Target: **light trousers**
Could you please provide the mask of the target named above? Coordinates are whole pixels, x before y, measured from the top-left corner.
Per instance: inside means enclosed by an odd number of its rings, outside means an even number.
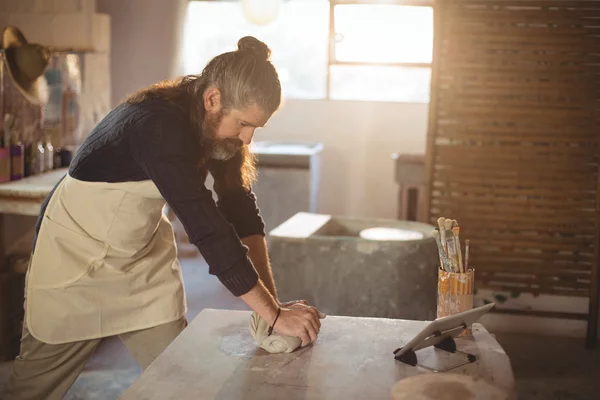
[[[14,363],[12,375],[9,379],[4,396],[4,400],[61,400],[79,375],[87,362],[102,339],[96,339],[63,344],[46,344],[34,338],[24,323],[20,352]],[[188,323],[183,319],[146,329],[118,335],[142,369],[146,369],[152,362],[183,330]]]

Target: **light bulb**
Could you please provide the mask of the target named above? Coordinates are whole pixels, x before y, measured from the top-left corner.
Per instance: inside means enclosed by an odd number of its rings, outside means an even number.
[[[281,6],[282,0],[241,0],[242,10],[244,17],[250,22],[257,25],[265,25],[275,20],[279,13]]]

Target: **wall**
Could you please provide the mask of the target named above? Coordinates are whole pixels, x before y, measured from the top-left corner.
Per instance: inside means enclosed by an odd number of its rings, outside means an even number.
[[[182,33],[187,1],[183,0],[97,0],[97,12],[111,15],[112,51],[111,73],[112,79],[112,104],[116,105],[129,94],[143,87],[161,80],[176,77],[179,73],[179,63],[178,51]]]
[[[391,156],[393,152],[414,153],[423,153],[425,149],[428,104],[416,104],[331,101],[312,101],[288,100],[272,118],[264,129],[258,130],[254,140],[276,140],[319,141],[324,143],[322,173],[319,202],[321,212],[357,216],[395,218],[397,187],[394,181],[394,164]]]

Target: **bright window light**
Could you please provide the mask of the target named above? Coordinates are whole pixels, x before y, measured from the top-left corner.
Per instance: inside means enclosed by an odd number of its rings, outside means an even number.
[[[385,62],[430,63],[432,58],[433,34],[433,11],[431,7],[404,6],[384,4],[371,5],[363,4],[338,4],[334,8],[336,39],[335,53],[337,61],[362,62]]]

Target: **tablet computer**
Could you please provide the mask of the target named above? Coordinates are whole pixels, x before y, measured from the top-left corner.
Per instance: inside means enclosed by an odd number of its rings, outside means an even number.
[[[450,338],[453,338],[459,335],[468,327],[479,320],[482,316],[494,307],[496,303],[489,303],[489,304],[459,313],[436,319],[429,324],[404,346],[398,349],[394,352],[396,359],[407,353],[431,346],[437,345]]]

